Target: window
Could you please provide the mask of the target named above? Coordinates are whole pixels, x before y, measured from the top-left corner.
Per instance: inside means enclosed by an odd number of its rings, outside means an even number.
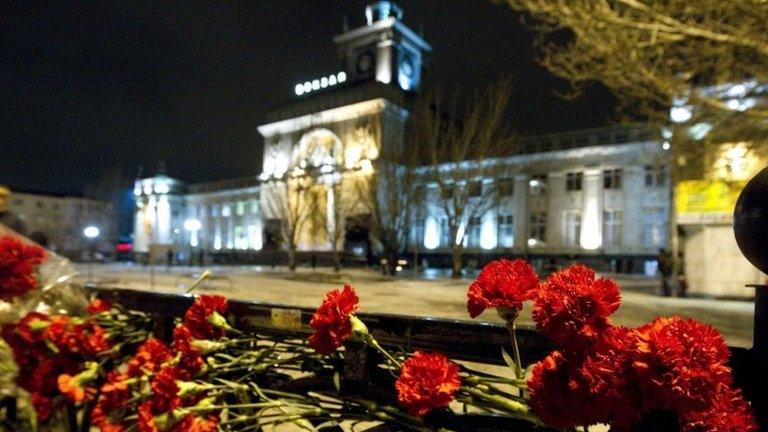
[[[447,200],[452,199],[454,195],[454,191],[453,186],[445,186],[445,185],[441,188],[440,193],[441,191],[441,197],[443,200]]]
[[[218,217],[219,215],[219,205],[215,204],[213,204],[210,209],[212,218],[213,217]]]
[[[480,197],[482,194],[482,183],[478,181],[474,182],[472,182],[468,183],[467,188],[468,186],[468,196],[471,197]]]
[[[565,213],[565,245],[568,247],[578,247],[580,243],[581,225],[581,214],[577,212],[567,211]]]
[[[623,216],[621,211],[617,210],[606,210],[603,214],[603,243],[605,247],[616,247],[621,246],[621,242],[623,223]]]
[[[645,165],[645,187],[660,187],[664,185],[666,181],[666,174],[664,165]]]
[[[622,169],[611,169],[609,170],[603,170],[603,181],[605,189],[621,189],[622,180]]]
[[[230,205],[223,205],[221,214],[223,217],[227,217],[231,216],[231,209]]]
[[[499,215],[497,218],[498,246],[506,248],[510,248],[514,246],[514,219],[513,215]]]
[[[236,213],[238,216],[242,216],[245,212],[245,203],[244,201],[240,201],[236,203]]]
[[[546,213],[542,212],[533,212],[530,218],[529,241],[529,245],[535,245],[538,243],[544,243],[546,240],[546,221],[547,217]]]
[[[451,236],[449,224],[448,222],[448,218],[442,217],[444,218],[440,218],[440,245],[444,247],[451,246],[452,241],[451,240]]]
[[[250,202],[250,213],[253,214],[258,214],[259,210],[259,201],[255,199]]]
[[[566,191],[578,191],[582,190],[583,172],[572,172],[566,174]]]
[[[644,248],[649,249],[656,249],[666,246],[666,238],[667,234],[666,225],[666,219],[664,209],[660,207],[653,207],[649,208],[645,208],[643,213],[642,239]]]
[[[481,217],[471,217],[468,222],[466,232],[466,243],[468,247],[475,248],[480,247]]]
[[[514,178],[503,178],[498,180],[498,190],[499,196],[512,196],[514,193]]]
[[[539,174],[530,176],[529,185],[529,193],[532,195],[539,195],[546,190],[547,174]]]
[[[245,231],[243,226],[234,226],[235,245],[237,249],[241,249],[243,250],[248,249],[248,239]]]

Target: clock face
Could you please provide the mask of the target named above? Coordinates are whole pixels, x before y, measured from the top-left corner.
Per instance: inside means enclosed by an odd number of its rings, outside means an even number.
[[[358,73],[366,73],[370,71],[373,65],[373,56],[371,52],[367,51],[359,55],[357,59],[356,66]]]

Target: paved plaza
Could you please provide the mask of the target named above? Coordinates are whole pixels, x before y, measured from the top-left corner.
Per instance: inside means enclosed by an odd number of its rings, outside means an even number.
[[[348,282],[356,288],[361,300],[361,311],[368,312],[425,316],[464,320],[470,320],[466,310],[466,291],[471,279],[453,279],[439,275],[385,277],[372,270],[362,269],[344,269],[338,274],[329,269],[300,269],[293,273],[284,268],[274,268],[255,266],[209,266],[214,276],[204,287],[203,292],[220,294],[234,299],[310,307],[319,305],[326,291]],[[616,278],[622,288],[623,304],[613,318],[618,324],[633,326],[645,323],[660,315],[677,315],[694,318],[710,323],[722,332],[731,346],[751,347],[754,309],[752,301],[680,298],[666,298],[655,295],[658,280],[644,277],[610,275]],[[176,267],[154,266],[154,288],[151,283],[151,269],[146,266],[118,263],[93,265],[91,269],[93,281],[103,286],[136,289],[161,292],[184,292],[202,270],[198,267]],[[88,281],[88,265],[80,264],[79,268],[82,282]],[[493,313],[486,312],[478,319],[496,322],[501,320]],[[530,312],[528,308],[521,316],[521,323],[532,324]]]

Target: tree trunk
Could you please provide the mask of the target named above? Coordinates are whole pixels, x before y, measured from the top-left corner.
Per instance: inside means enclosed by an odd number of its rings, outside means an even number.
[[[385,255],[387,262],[386,268],[387,272],[390,276],[396,276],[397,270],[396,271],[397,261],[397,253],[393,252],[386,252]]]
[[[339,251],[335,248],[334,249],[332,253],[333,267],[333,268],[335,272],[340,272],[342,266],[341,263],[341,255]]]
[[[287,248],[288,262],[288,266],[290,271],[295,271],[297,266],[296,257],[296,246],[294,245],[289,245],[288,250]]]
[[[451,249],[452,261],[452,278],[462,278],[462,264],[463,252],[462,248],[458,245],[453,245]]]

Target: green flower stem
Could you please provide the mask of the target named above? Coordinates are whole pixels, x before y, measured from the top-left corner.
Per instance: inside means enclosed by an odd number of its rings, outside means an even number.
[[[373,348],[379,352],[383,355],[398,369],[402,367],[401,363],[387,351],[381,346],[375,338],[369,334],[366,335],[368,336],[364,338],[364,342],[369,346]]]
[[[466,377],[462,377],[463,381],[468,383],[475,384],[485,384],[489,383],[506,384],[519,388],[523,390],[527,390],[527,381],[524,379],[515,379],[500,377],[489,377],[471,376]]]
[[[516,335],[516,326],[513,319],[506,321],[506,326],[509,332],[513,347],[513,352],[515,364],[515,374],[518,379],[524,378],[522,375],[523,371],[521,359],[520,352]]]
[[[490,395],[483,392],[472,387],[462,386],[460,390],[462,392],[469,395],[473,400],[479,400],[494,408],[514,415],[518,417],[529,421],[537,425],[543,425],[536,415],[532,413],[529,406],[523,403],[496,395]]]

